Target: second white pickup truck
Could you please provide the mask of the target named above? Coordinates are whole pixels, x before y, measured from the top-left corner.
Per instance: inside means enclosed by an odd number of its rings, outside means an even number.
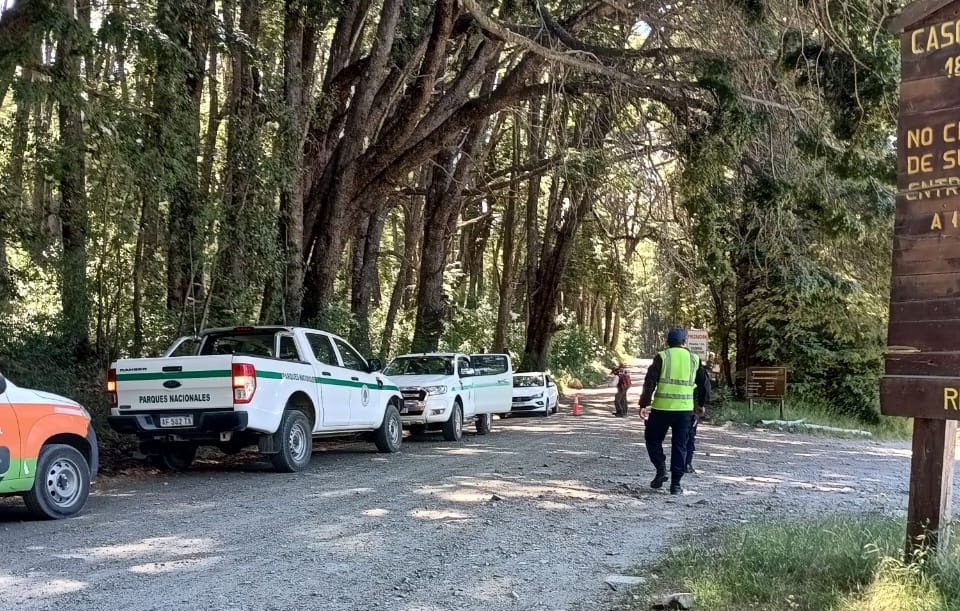
[[[508,354],[421,353],[401,355],[391,361],[383,372],[400,387],[404,401],[400,414],[403,424],[409,428],[412,434],[421,434],[429,428],[439,428],[447,441],[458,441],[462,436],[464,422],[475,421],[478,434],[486,434],[491,430],[493,413],[510,412],[512,400],[512,363]]]
[[[113,403],[108,422],[117,432],[134,434],[140,439],[140,450],[158,466],[178,470],[189,467],[199,445],[215,446],[230,454],[254,444],[269,457],[277,470],[287,472],[303,470],[310,461],[314,437],[370,432],[380,452],[399,452],[403,434],[399,413],[403,400],[395,383],[379,372],[379,361],[367,361],[344,339],[322,331],[296,327],[238,327],[207,330],[198,337],[181,338],[160,358],[119,359],[110,368],[107,385]]]

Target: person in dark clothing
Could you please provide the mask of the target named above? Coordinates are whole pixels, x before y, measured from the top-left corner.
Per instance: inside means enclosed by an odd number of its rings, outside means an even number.
[[[710,395],[706,373],[701,365],[699,357],[686,350],[686,333],[684,329],[674,328],[667,335],[667,349],[657,354],[646,373],[643,391],[639,404],[641,416],[645,419],[645,441],[649,457],[657,472],[650,485],[657,490],[667,481],[666,466],[663,444],[667,431],[671,431],[670,494],[682,494],[681,480],[686,470],[686,458],[689,433],[696,406],[701,412]]]
[[[632,384],[632,380],[629,371],[624,363],[620,363],[611,373],[617,377],[617,392],[615,398],[615,405],[614,414],[619,417],[626,417],[628,414],[628,406],[627,393]]]
[[[696,472],[692,462],[695,450],[695,439],[698,427],[700,417],[705,415],[705,404],[711,391],[711,384],[706,367],[701,362],[701,366],[704,382],[703,389],[698,388],[695,396],[699,395],[700,392],[704,393],[703,403],[695,406],[693,414],[691,416],[691,422],[685,456],[685,472],[691,474]]]

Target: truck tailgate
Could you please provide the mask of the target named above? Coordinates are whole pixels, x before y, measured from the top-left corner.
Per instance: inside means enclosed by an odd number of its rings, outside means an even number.
[[[159,411],[233,408],[232,369],[233,355],[209,355],[165,358],[120,359],[116,364],[117,399],[118,407],[124,411]]]

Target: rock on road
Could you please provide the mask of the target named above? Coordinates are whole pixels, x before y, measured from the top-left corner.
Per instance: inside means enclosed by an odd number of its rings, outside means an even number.
[[[910,445],[804,436],[740,428],[700,426],[696,474],[685,477],[686,494],[675,497],[648,488],[651,471],[643,445],[643,425],[636,413],[640,382],[631,391],[631,417],[612,417],[612,388],[582,391],[582,416],[571,416],[569,399],[557,416],[497,419],[490,435],[467,434],[460,443],[445,443],[439,436],[405,440],[401,454],[382,455],[366,442],[319,442],[308,471],[277,475],[255,453],[221,461],[204,459],[182,475],[147,470],[99,478],[84,512],[74,519],[52,522],[30,520],[18,499],[0,499],[0,609],[95,609],[99,611],[320,609],[425,611],[458,609],[582,611],[612,607],[620,595],[603,581],[657,555],[679,535],[711,524],[745,521],[760,515],[789,518],[806,513],[880,511],[902,515],[907,503]]]

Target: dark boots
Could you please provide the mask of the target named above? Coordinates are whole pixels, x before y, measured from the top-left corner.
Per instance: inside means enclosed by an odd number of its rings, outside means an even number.
[[[662,486],[669,478],[666,472],[665,468],[658,468],[656,474],[654,478],[650,484],[651,488],[660,489]]]

